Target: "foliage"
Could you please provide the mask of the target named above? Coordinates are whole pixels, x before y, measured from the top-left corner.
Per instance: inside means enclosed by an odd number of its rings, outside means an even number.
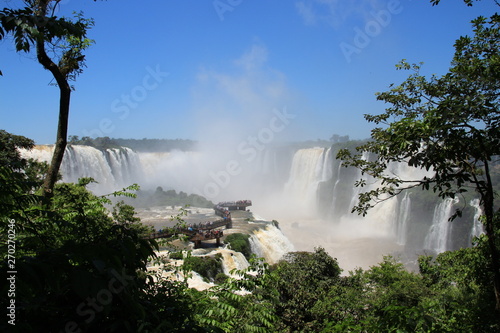
[[[368,294],[368,305],[371,315],[365,320],[365,324],[374,331],[389,331],[416,332],[420,331],[424,332],[429,330],[430,320],[421,307],[420,302],[424,296],[428,296],[428,292],[421,278],[416,274],[406,271],[403,265],[388,255],[378,266],[373,266],[370,270],[366,272],[367,284],[370,288]]]
[[[40,205],[43,201],[22,173],[3,167],[0,171],[0,195],[1,241],[5,242],[9,220],[15,220],[16,238],[16,327],[23,331],[74,331],[80,329],[84,332],[327,332],[451,332],[463,331],[492,332],[498,331],[497,319],[487,310],[495,301],[488,289],[491,273],[484,253],[488,251],[484,237],[478,240],[478,247],[442,254],[434,259],[425,256],[420,259],[421,274],[407,272],[402,264],[390,257],[366,271],[359,269],[347,276],[340,276],[341,268],[321,247],[312,252],[292,252],[270,269],[262,260],[250,259],[251,266],[245,270],[232,272],[232,278],[220,274],[220,258],[186,257],[185,270],[194,270],[216,280],[220,284],[206,291],[191,290],[184,281],[174,281],[162,278],[161,272],[149,274],[146,267],[157,249],[155,242],[142,239],[132,208],[120,202],[110,211],[105,207],[111,203],[110,198],[96,196],[85,189],[92,179],[82,179],[76,184],[57,184],[50,205]],[[8,285],[4,284],[0,291],[0,304],[7,306]],[[0,263],[0,271],[6,274],[7,260]],[[126,194],[128,191],[118,191],[112,195]],[[0,329],[8,331],[4,320]],[[6,250],[2,247],[3,259]]]
[[[429,313],[435,318],[433,326],[443,331],[455,332],[459,330],[481,332],[496,332],[500,327],[500,322],[495,314],[490,311],[495,304],[495,299],[490,290],[490,284],[492,272],[487,269],[488,262],[484,254],[486,246],[483,238],[479,247],[461,249],[456,251],[443,253],[434,258],[427,256],[420,256],[419,261],[420,271],[422,275],[422,280],[433,295],[440,296],[425,300],[425,304],[429,309]]]
[[[34,141],[25,137],[16,135],[9,133],[4,130],[0,130],[0,166],[9,167],[14,170],[18,171],[22,169],[26,166],[27,161],[24,159],[22,159],[18,150],[20,148],[26,149],[30,149],[34,147]]]
[[[185,270],[190,271],[194,271],[201,275],[205,279],[203,280],[214,281],[217,275],[218,274],[223,272],[222,263],[222,254],[217,254],[213,256],[193,256],[189,253],[184,259],[183,265]]]
[[[428,79],[420,74],[421,65],[412,64],[402,61],[396,68],[413,72],[401,85],[392,86],[392,90],[377,94],[377,99],[390,104],[385,113],[378,115],[364,115],[367,120],[381,126],[372,130],[372,140],[356,148],[360,153],[370,153],[371,159],[362,154],[355,155],[348,150],[342,150],[336,155],[344,161],[344,166],[356,166],[363,173],[380,180],[380,186],[360,194],[358,204],[352,210],[364,215],[375,204],[397,195],[405,190],[417,187],[435,192],[442,198],[453,198],[473,189],[478,193],[485,218],[484,223],[488,240],[491,269],[494,273],[492,283],[497,300],[496,308],[500,311],[500,254],[497,246],[494,213],[498,208],[495,190],[499,184],[494,184],[492,175],[500,154],[500,114],[499,110],[500,74],[500,16],[495,14],[489,20],[481,16],[473,21],[475,35],[462,37],[455,42],[455,54],[449,72],[441,77],[433,76]],[[398,175],[387,171],[390,163],[405,163],[413,167],[427,170],[429,174],[421,179],[402,179]],[[361,179],[355,186],[366,186],[366,180]],[[451,218],[461,216],[460,208]]]
[[[156,282],[146,272],[147,263],[158,248],[154,240],[146,240],[141,237],[141,228],[130,207],[119,203],[110,215],[105,206],[112,204],[110,198],[96,196],[84,188],[93,180],[82,179],[76,184],[57,183],[52,199],[48,202],[38,194],[40,183],[31,182],[23,172],[17,172],[8,167],[0,166],[0,240],[6,245],[9,228],[15,230],[15,260],[8,260],[7,247],[1,246],[2,259],[0,269],[4,277],[15,265],[16,275],[16,330],[26,332],[49,332],[70,331],[109,332],[113,331],[134,332],[164,332],[165,326],[173,331],[195,331],[192,296],[183,285],[167,281]],[[7,284],[2,284],[0,302],[6,308],[12,298],[9,294]],[[9,331],[12,327],[5,321],[1,321],[0,330]],[[111,195],[129,194],[128,189],[136,190],[136,185]],[[15,145],[7,149],[16,149]]]
[[[74,22],[65,18],[51,17],[36,15],[35,10],[35,6],[31,7],[26,7],[22,9],[13,9],[5,8],[0,11],[0,40],[3,39],[7,33],[13,34],[16,51],[20,51],[29,52],[36,39],[40,37],[46,38],[50,42],[70,35],[76,38],[83,38],[85,30],[83,22]]]
[[[53,12],[52,6],[57,6],[57,1],[31,1],[26,3],[27,7],[20,9],[13,9],[5,8],[0,11],[0,41],[4,38],[6,34],[12,34],[17,51],[30,52],[33,46],[40,41],[49,45],[53,46],[52,50],[60,55],[57,56],[60,70],[66,78],[75,79],[77,75],[81,73],[81,67],[84,66],[84,56],[82,52],[94,42],[86,37],[86,32],[94,24],[93,20],[84,18],[82,13],[75,13],[74,19],[71,19],[63,17],[47,16],[47,13]]]
[[[463,0],[464,2],[467,6],[471,6],[473,5],[473,1],[481,1],[479,0]],[[442,0],[430,0],[430,1],[434,7],[434,5],[438,5],[441,1]],[[497,0],[494,0],[497,5],[499,4]]]
[[[85,57],[83,52],[94,42],[87,37],[87,32],[93,25],[93,19],[85,19],[81,13],[76,13],[74,19],[60,18],[54,16],[55,10],[59,4],[60,0],[32,0],[24,2],[25,7],[20,9],[13,9],[5,8],[0,11],[0,41],[4,38],[6,34],[11,34],[15,44],[17,52],[30,52],[33,47],[36,52],[36,58],[43,68],[50,71],[55,81],[54,85],[59,88],[59,114],[56,140],[51,162],[46,171],[43,186],[43,196],[48,199],[52,196],[54,187],[59,177],[59,170],[64,154],[67,142],[67,133],[70,105],[71,87],[68,81],[76,79],[85,65]]]
[[[200,195],[194,194],[188,194],[182,191],[177,192],[173,189],[164,191],[162,187],[158,186],[155,190],[146,190],[137,192],[137,197],[132,201],[128,199],[127,204],[133,204],[134,207],[143,207],[166,206],[188,206],[206,208],[213,208],[214,203]]]
[[[130,205],[125,204],[123,200],[116,203],[113,207],[112,215],[116,222],[121,224],[130,228],[134,228],[138,233],[141,236],[147,235],[154,231],[152,227],[148,227],[141,224],[140,218],[136,217],[134,207]]]
[[[224,242],[229,244],[229,247],[233,250],[242,253],[249,260],[252,254],[251,246],[249,240],[250,236],[247,234],[237,233],[233,233],[235,234],[230,234],[225,238]]]
[[[171,259],[178,260],[182,260],[184,257],[184,255],[182,251],[179,251],[175,252],[170,252],[169,254],[169,258]]]
[[[337,134],[333,134],[330,138],[330,140],[332,143],[332,144],[348,142],[349,140],[349,135],[341,136]]]
[[[136,231],[112,220],[104,207],[105,198],[96,197],[85,189],[88,179],[78,184],[57,184],[51,206],[39,206],[39,197],[34,194],[23,194],[31,200],[18,201],[18,209],[2,212],[9,218],[15,220],[16,236],[16,268],[17,272],[16,285],[17,327],[25,331],[59,331],[67,325],[89,330],[107,327],[125,328],[144,318],[140,291],[146,281],[139,270],[145,270],[148,257],[154,254],[154,241],[140,239]],[[7,291],[3,288],[1,303],[6,304]],[[86,300],[98,300],[95,308],[88,304]],[[3,260],[1,270],[5,273],[7,266]],[[6,258],[5,249],[2,247],[2,258]],[[7,224],[2,218],[2,229]]]
[[[315,330],[315,318],[312,310],[316,302],[326,297],[328,291],[332,285],[336,284],[339,278],[341,271],[336,260],[330,257],[323,248],[316,248],[314,253],[304,252],[293,252],[289,253],[271,269],[275,278],[273,282],[272,292],[278,293],[278,300],[275,305],[277,314],[281,319],[282,325],[293,331],[306,329],[311,332]]]
[[[86,145],[101,149],[127,147],[139,152],[167,152],[175,150],[184,151],[192,151],[196,150],[196,141],[185,139],[147,139],[145,138],[140,140],[136,139],[127,139],[103,137],[91,138],[86,136],[81,138],[73,135],[69,137],[69,143],[76,145]]]
[[[359,269],[337,280],[330,288],[326,297],[318,298],[311,311],[317,320],[313,331],[330,332],[496,332],[498,328],[498,319],[487,309],[495,302],[491,294],[487,295],[486,285],[479,287],[474,281],[479,274],[476,268],[485,272],[484,261],[477,249],[473,248],[462,251],[444,253],[432,261],[430,257],[424,256],[420,259],[422,274],[408,272],[403,265],[390,256],[386,256],[382,262],[366,271]],[[474,257],[478,265],[471,269],[467,264]]]
[[[411,65],[404,61],[397,65],[398,69],[415,71],[404,83],[386,92],[378,94],[377,99],[393,104],[382,115],[365,115],[368,121],[386,126],[375,128],[372,132],[372,140],[358,147],[358,151],[374,153],[377,157],[376,161],[362,160],[360,156],[355,156],[343,149],[338,156],[345,161],[345,165],[354,165],[364,172],[381,179],[383,186],[364,197],[357,210],[363,213],[370,207],[369,201],[385,194],[394,195],[400,192],[400,186],[431,188],[443,197],[451,197],[466,190],[471,181],[479,192],[487,187],[488,164],[491,158],[499,154],[500,140],[498,127],[499,123],[497,94],[498,88],[499,67],[497,51],[500,45],[498,26],[500,19],[497,15],[488,22],[483,17],[475,20],[476,37],[472,39],[468,37],[462,37],[455,45],[457,50],[450,73],[440,78],[433,76],[429,81],[419,74],[420,65]],[[405,162],[411,166],[424,168],[431,171],[435,174],[424,179],[404,180],[384,173],[389,162]]]
[[[311,313],[315,321],[315,325],[314,329],[319,332],[364,332],[364,321],[368,314],[367,308],[368,304],[366,293],[367,289],[366,287],[368,283],[363,270],[359,269],[354,272],[350,272],[349,276],[339,277],[336,283],[332,284],[325,297],[319,298],[311,309]]]
[[[160,333],[167,332],[220,332],[220,330],[214,329],[208,329],[199,324],[196,315],[199,311],[200,305],[205,302],[205,297],[202,293],[188,287],[185,282],[180,282],[162,278],[159,273],[154,275],[154,279],[149,279],[144,291],[144,303],[148,305],[147,311],[149,312],[148,317],[141,321],[139,328],[141,332],[156,332]]]
[[[207,291],[205,300],[202,304],[201,312],[197,317],[200,324],[207,328],[218,328],[225,332],[239,332],[243,333],[252,332],[264,333],[269,332],[276,332],[275,328],[275,324],[278,320],[275,314],[274,303],[274,299],[269,297],[270,293],[263,293],[271,287],[269,276],[267,273],[268,267],[262,260],[251,259],[249,268],[241,271],[234,270],[230,273],[238,276],[238,278],[230,277],[223,283],[212,288]]]

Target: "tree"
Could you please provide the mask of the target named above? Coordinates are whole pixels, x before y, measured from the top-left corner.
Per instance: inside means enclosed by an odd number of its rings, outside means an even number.
[[[44,180],[43,192],[45,197],[50,197],[59,172],[67,142],[67,133],[70,104],[71,87],[68,81],[75,80],[77,75],[81,73],[85,63],[85,57],[82,52],[93,43],[86,35],[87,31],[93,24],[92,20],[83,18],[82,14],[77,14],[75,20],[64,18],[58,18],[54,16],[55,9],[59,4],[60,0],[24,0],[24,9],[13,9],[5,8],[0,11],[0,40],[8,33],[13,35],[17,51],[29,52],[34,47],[36,51],[37,60],[45,69],[50,71],[60,91],[58,127],[54,152],[51,163]],[[52,59],[48,53],[53,54]]]
[[[33,148],[34,144],[33,140],[22,136],[14,135],[9,133],[4,130],[0,130],[0,166],[7,167],[18,171],[26,167],[27,160],[21,158],[18,148],[29,149]]]
[[[396,68],[413,72],[401,85],[393,86],[391,90],[377,94],[377,99],[391,104],[382,115],[365,115],[366,120],[381,126],[372,130],[371,136],[372,140],[356,148],[358,152],[371,154],[373,159],[364,159],[361,154],[354,154],[347,150],[341,150],[337,156],[344,161],[344,166],[353,166],[381,181],[376,189],[360,194],[358,205],[352,210],[364,215],[375,204],[397,195],[405,190],[418,187],[436,192],[443,198],[453,198],[471,189],[477,191],[484,214],[484,224],[489,250],[489,260],[496,299],[496,309],[500,312],[500,260],[498,239],[498,203],[493,174],[498,166],[498,157],[500,153],[500,16],[495,14],[489,20],[481,16],[473,21],[475,35],[471,37],[460,37],[455,44],[456,51],[448,73],[440,77],[434,75],[429,79],[419,74],[421,66],[403,61]],[[405,163],[416,168],[425,168],[430,175],[420,179],[403,179],[386,171],[389,163]],[[366,180],[361,180],[355,185],[366,186]],[[453,217],[460,215],[461,211],[457,210]]]
[[[434,318],[433,323],[436,331],[498,332],[500,328],[500,323],[497,313],[490,311],[495,302],[495,298],[491,291],[491,273],[488,269],[487,256],[483,255],[487,248],[482,241],[479,246],[441,253],[434,258],[430,256],[422,256],[418,258],[420,272],[425,286],[427,296],[422,299],[422,306],[427,309],[428,314]]]
[[[339,266],[336,259],[332,258],[323,248],[316,248],[314,253],[306,252],[291,252],[285,255],[283,259],[272,268],[272,273],[275,277],[273,283],[270,293],[277,293],[278,299],[275,305],[276,313],[281,319],[283,327],[287,331],[297,331],[308,332],[317,331],[314,307],[316,303],[324,299],[329,291],[338,281],[342,271]]]
[[[480,1],[478,0],[463,0],[466,5],[469,6],[473,6],[473,1]],[[441,1],[442,0],[431,0],[432,5],[438,5]],[[500,6],[500,2],[499,4],[498,0],[494,0],[495,3]]]

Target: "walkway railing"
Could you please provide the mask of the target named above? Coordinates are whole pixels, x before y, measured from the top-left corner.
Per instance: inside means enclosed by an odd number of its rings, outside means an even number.
[[[170,229],[156,231],[144,237],[146,239],[170,238],[174,236],[179,234],[183,234],[191,237],[191,238],[195,237],[199,234],[210,230],[225,226],[231,226],[231,222],[232,222],[230,218],[227,218],[205,223],[200,223],[193,225],[191,225],[187,228],[168,228]],[[206,238],[209,239],[216,239],[215,235],[213,238]]]

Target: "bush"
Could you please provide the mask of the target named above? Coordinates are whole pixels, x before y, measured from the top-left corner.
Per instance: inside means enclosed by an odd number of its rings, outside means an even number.
[[[214,281],[216,284],[221,284],[227,281],[229,277],[226,274],[222,273],[218,273],[215,278]]]
[[[176,251],[178,252],[173,252],[169,253],[169,258],[175,260],[182,260],[183,258],[183,252],[181,251]]]
[[[195,271],[202,276],[205,280],[214,281],[217,275],[218,274],[223,272],[222,263],[222,255],[217,253],[214,257],[209,256],[201,257],[188,255],[184,260],[183,266],[189,270]]]
[[[249,239],[250,236],[246,234],[238,233],[234,233],[236,234],[232,234],[228,235],[225,239],[225,242],[229,244],[230,248],[235,251],[238,252],[242,253],[247,259],[249,259],[252,253],[250,244]]]

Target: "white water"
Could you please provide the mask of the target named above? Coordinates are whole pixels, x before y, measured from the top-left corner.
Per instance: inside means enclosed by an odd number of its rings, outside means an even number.
[[[470,204],[475,210],[474,220],[472,229],[471,230],[471,236],[470,234],[471,239],[475,237],[477,237],[484,233],[484,229],[483,225],[480,220],[480,218],[482,214],[482,210],[480,206],[480,200],[478,199],[475,199],[471,200]]]
[[[449,235],[450,237],[451,224],[449,220],[453,212],[454,205],[459,202],[457,197],[453,199],[451,198],[444,199],[435,209],[432,224],[427,235],[425,239],[424,248],[433,250],[438,253],[444,252],[448,249]]]
[[[395,225],[395,231],[397,239],[397,243],[400,245],[405,245],[407,240],[408,228],[409,213],[411,209],[411,204],[410,193],[406,192],[401,202],[399,210],[398,221]]]
[[[452,213],[454,200],[448,200],[440,204],[439,198],[434,209],[434,214],[428,219],[418,216],[426,216],[425,212],[420,212],[413,209],[411,191],[397,197],[387,199],[371,208],[365,218],[349,212],[357,202],[359,194],[377,188],[380,183],[358,171],[353,175],[347,177],[351,184],[362,178],[367,184],[363,187],[351,188],[350,193],[341,193],[339,189],[345,187],[346,179],[342,172],[341,162],[334,170],[332,157],[325,156],[327,150],[319,148],[297,150],[293,158],[290,176],[284,188],[283,196],[285,202],[306,203],[309,210],[309,218],[304,218],[303,211],[304,205],[296,204],[301,210],[293,209],[294,214],[288,214],[281,216],[275,215],[285,233],[299,250],[311,250],[316,246],[323,246],[334,256],[338,256],[340,261],[344,261],[344,267],[351,266],[352,261],[368,265],[376,264],[386,254],[401,251],[408,242],[412,242],[412,252],[421,249],[429,249],[439,253],[452,248],[451,233],[451,226],[448,220]],[[426,176],[432,176],[432,172],[423,169],[410,167],[402,163],[391,163],[385,174],[401,179],[418,181]],[[329,182],[331,189],[331,205],[323,210],[328,213],[322,216],[314,213],[322,207],[317,206],[321,199],[318,195],[319,183]],[[476,223],[471,234],[481,233],[481,225]],[[361,157],[366,160],[370,157],[366,154]],[[476,207],[476,220],[480,214]],[[366,258],[372,257],[371,261]]]
[[[271,261],[277,261],[287,250],[312,250],[316,246],[323,246],[333,256],[339,258],[345,267],[368,266],[379,262],[385,254],[400,251],[408,242],[419,243],[413,247],[441,252],[450,249],[449,203],[435,204],[434,217],[424,220],[411,214],[413,196],[407,195],[387,200],[371,209],[365,218],[349,213],[360,192],[375,188],[379,184],[356,171],[346,175],[341,163],[335,161],[331,149],[321,148],[299,149],[288,159],[270,150],[259,151],[249,165],[237,159],[232,160],[222,152],[211,155],[196,152],[136,153],[129,149],[109,149],[104,152],[85,146],[73,146],[67,148],[61,169],[64,181],[74,182],[81,177],[92,177],[100,183],[90,189],[99,194],[109,193],[137,182],[144,189],[153,189],[157,186],[203,195],[206,189],[214,189],[218,191],[210,200],[231,200],[236,197],[251,198],[254,202],[254,210],[269,218],[278,220],[286,237],[274,235],[288,240],[282,243],[270,236],[280,229],[262,231],[252,237],[255,251]],[[426,171],[394,163],[388,167],[387,173],[406,179],[421,179],[430,173]],[[50,161],[53,148],[49,146],[38,146],[31,151],[21,151],[22,155],[44,161]],[[470,232],[472,236],[482,233],[482,226],[478,220],[480,214],[479,203],[475,201],[470,203],[477,210],[474,226]],[[367,186],[353,188],[354,181],[363,177],[367,182]],[[318,190],[321,184],[329,184],[322,196],[327,193],[329,197],[320,197]],[[228,166],[231,161],[237,162],[238,168],[233,169]],[[413,227],[415,223],[423,225],[417,228]],[[273,245],[266,249],[265,244]]]
[[[220,249],[215,252],[221,254],[223,259],[223,270],[226,275],[234,277],[238,277],[231,273],[234,269],[239,271],[249,268],[249,263],[245,257],[242,253],[227,249]]]
[[[284,186],[284,190],[288,199],[290,200],[290,204],[294,207],[296,212],[303,214],[310,214],[311,211],[315,209],[316,195],[317,187],[323,176],[323,160],[325,153],[325,148],[311,148],[309,149],[301,149],[296,152],[293,158],[290,174],[287,182]]]
[[[295,250],[293,245],[288,238],[284,235],[280,229],[273,225],[269,225],[264,229],[259,229],[254,231],[249,240],[251,245],[252,251],[254,253],[259,257],[264,258],[268,263],[272,264],[276,263],[287,253]]]
[[[98,183],[89,185],[89,189],[99,194],[109,193],[133,184],[143,177],[138,155],[129,148],[113,149],[108,149],[103,152],[92,147],[88,146],[74,145],[66,148],[60,171],[64,182],[77,182],[79,178],[86,177],[91,177]],[[24,150],[20,150],[22,156],[26,158],[33,158],[37,160],[50,163],[54,148],[53,146],[38,146],[30,151]]]

